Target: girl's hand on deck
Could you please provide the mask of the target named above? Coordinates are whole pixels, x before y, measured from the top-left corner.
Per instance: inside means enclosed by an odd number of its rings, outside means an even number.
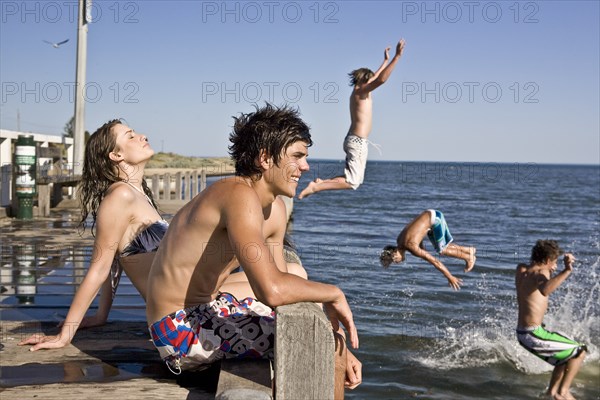
[[[61,348],[70,343],[64,340],[58,335],[47,336],[43,334],[39,333],[40,334],[35,334],[24,340],[18,343],[19,346],[28,345],[34,345],[28,350],[32,351],[36,351],[42,349],[46,349]]]

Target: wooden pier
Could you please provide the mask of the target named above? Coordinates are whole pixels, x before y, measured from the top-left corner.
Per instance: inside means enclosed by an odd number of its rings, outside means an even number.
[[[225,360],[204,371],[183,373],[179,377],[170,373],[151,342],[145,322],[110,322],[105,326],[78,331],[72,343],[61,349],[30,352],[28,346],[17,346],[18,342],[34,333],[55,334],[59,331],[55,323],[0,321],[0,357],[2,361],[0,368],[0,391],[4,399],[80,400],[84,398],[95,399],[163,399],[168,398],[236,400],[269,399],[286,400],[343,398],[343,389],[334,396],[334,360],[335,344],[330,324],[318,305],[311,303],[300,303],[276,308],[275,359],[272,364],[265,360]]]

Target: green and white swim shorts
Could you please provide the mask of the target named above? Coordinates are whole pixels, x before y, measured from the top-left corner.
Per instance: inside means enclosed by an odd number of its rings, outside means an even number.
[[[546,331],[543,326],[533,327],[517,328],[517,338],[520,344],[526,349],[533,354],[552,365],[557,366],[565,363],[570,359],[576,357],[583,351],[587,350],[586,346],[561,333]]]

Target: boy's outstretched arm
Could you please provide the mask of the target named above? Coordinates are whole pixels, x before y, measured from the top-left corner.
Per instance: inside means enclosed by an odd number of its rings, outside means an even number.
[[[370,79],[372,80],[376,79],[381,73],[387,65],[388,65],[390,56],[389,55],[390,47],[387,47],[384,51],[384,59],[382,63],[379,68],[375,71],[373,77]]]
[[[408,250],[414,255],[430,263],[444,275],[448,281],[449,285],[455,290],[460,290],[460,286],[463,284],[462,280],[453,276],[441,261],[432,255],[424,249],[420,248],[414,248]]]
[[[396,46],[396,52],[394,56],[388,64],[386,58],[383,65],[377,71],[367,84],[366,83],[365,90],[371,92],[372,91],[387,81],[394,69],[402,54],[404,50],[405,44],[405,40],[401,39]],[[387,48],[384,56],[389,57],[389,51]]]
[[[544,281],[544,282],[539,285],[538,289],[544,296],[548,296],[560,286],[568,277],[571,273],[573,269],[573,265],[575,261],[575,257],[570,253],[566,253],[564,256],[564,269],[559,273],[553,277]]]

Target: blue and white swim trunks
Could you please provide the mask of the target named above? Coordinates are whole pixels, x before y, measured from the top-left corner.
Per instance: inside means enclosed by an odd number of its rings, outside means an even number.
[[[427,211],[429,211],[431,215],[431,226],[427,234],[430,241],[438,253],[440,253],[454,240],[450,232],[447,224],[442,212],[435,210],[431,209]]]

